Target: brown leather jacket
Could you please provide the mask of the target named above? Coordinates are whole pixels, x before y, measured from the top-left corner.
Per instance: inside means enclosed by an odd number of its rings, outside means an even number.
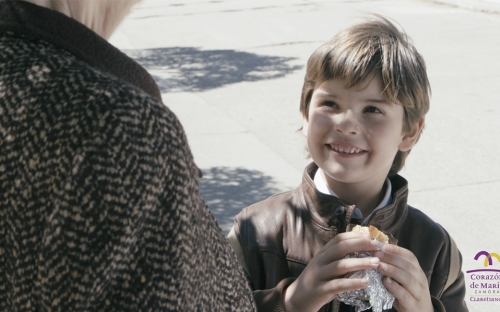
[[[306,167],[301,185],[294,190],[276,195],[246,208],[235,217],[234,233],[232,245],[241,248],[239,257],[247,273],[259,311],[284,311],[282,300],[282,291],[298,277],[312,258],[325,244],[339,233],[344,232],[351,221],[353,206],[348,205],[338,198],[318,192],[312,178],[317,169],[317,165],[313,163]],[[464,275],[461,271],[461,256],[453,241],[444,229],[419,210],[407,205],[408,185],[406,180],[400,176],[390,178],[393,187],[392,202],[372,215],[367,223],[392,234],[398,241],[398,245],[410,250],[414,253],[427,277],[435,310],[457,312],[468,311],[464,301],[465,291]],[[350,307],[335,300],[323,307],[320,311],[351,311]]]

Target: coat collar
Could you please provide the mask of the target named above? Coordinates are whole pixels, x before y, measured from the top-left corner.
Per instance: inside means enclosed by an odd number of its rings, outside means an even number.
[[[312,221],[321,227],[326,229],[337,228],[338,232],[344,232],[349,223],[354,223],[358,224],[361,220],[350,219],[355,207],[346,203],[337,197],[319,192],[316,188],[313,179],[318,167],[315,163],[311,163],[304,170],[301,187],[298,189],[304,205],[302,209],[306,210]],[[408,182],[402,177],[397,175],[390,178],[393,187],[392,200],[389,205],[376,211],[368,220],[368,224],[395,235],[407,214]]]
[[[0,32],[10,32],[36,40],[43,40],[51,43],[69,52],[90,65],[113,75],[122,80],[131,84],[156,98],[161,100],[161,94],[157,85],[152,77],[143,67],[123,53],[94,32],[79,22],[60,13],[25,1],[11,0],[0,0]]]

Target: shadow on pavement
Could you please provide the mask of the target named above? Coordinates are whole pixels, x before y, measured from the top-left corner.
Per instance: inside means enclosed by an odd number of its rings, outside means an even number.
[[[280,78],[302,68],[302,65],[293,65],[287,64],[297,58],[288,57],[268,56],[232,50],[202,50],[192,47],[171,47],[163,48],[136,50],[128,50],[124,52],[150,71],[163,93],[170,92],[203,91],[220,87],[230,84],[247,81],[255,81]]]
[[[267,198],[272,195],[280,191],[274,185],[276,184],[272,177],[266,175],[259,171],[240,168],[218,167],[214,167],[206,169],[202,169],[203,173],[203,177],[200,182],[200,193],[221,227],[225,233],[228,233],[233,224],[233,218],[237,214],[244,208],[252,204]]]

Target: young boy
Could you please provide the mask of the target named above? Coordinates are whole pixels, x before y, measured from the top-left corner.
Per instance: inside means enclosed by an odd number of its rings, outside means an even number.
[[[407,181],[397,174],[420,135],[429,106],[430,88],[423,58],[412,45],[406,35],[385,18],[379,17],[372,21],[367,21],[344,30],[314,52],[308,61],[300,108],[304,119],[303,130],[313,162],[306,167],[301,185],[294,190],[276,195],[246,208],[235,217],[235,224],[228,237],[246,272],[260,311],[354,311],[354,308],[337,301],[336,293],[368,287],[368,280],[344,278],[345,273],[363,269],[377,268],[384,276],[383,284],[396,298],[392,311],[468,311],[464,301],[465,289],[464,278],[461,269],[461,256],[452,239],[444,229],[420,211],[407,205],[408,187]],[[373,225],[385,232],[391,233],[398,241],[397,245],[387,245],[377,251],[378,244],[359,233],[345,232],[349,223]],[[362,251],[374,251],[373,258],[343,259],[347,254]]]

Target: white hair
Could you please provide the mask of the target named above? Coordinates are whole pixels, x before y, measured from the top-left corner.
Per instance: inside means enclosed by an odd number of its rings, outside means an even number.
[[[62,13],[80,22],[107,40],[129,12],[132,6],[142,0],[24,0]]]

